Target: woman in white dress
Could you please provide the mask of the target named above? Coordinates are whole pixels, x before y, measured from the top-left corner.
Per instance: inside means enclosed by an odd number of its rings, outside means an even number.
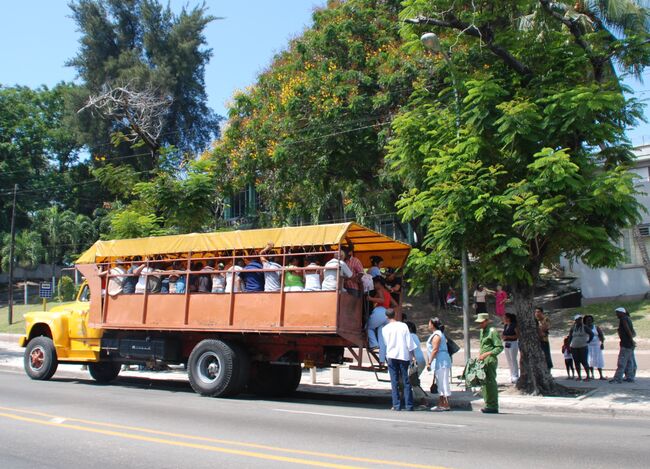
[[[604,367],[604,359],[603,352],[605,339],[601,328],[595,325],[593,316],[589,315],[585,315],[583,320],[585,325],[591,329],[594,336],[591,342],[588,343],[588,361],[589,369],[587,370],[587,374],[591,374],[592,379],[595,379],[594,373],[594,369],[598,369],[599,373],[599,379],[602,380],[606,379],[603,374],[602,370]]]

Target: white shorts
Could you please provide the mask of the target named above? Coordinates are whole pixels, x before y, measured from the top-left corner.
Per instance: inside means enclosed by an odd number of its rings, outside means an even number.
[[[435,370],[436,383],[438,388],[438,392],[440,396],[448,397],[451,395],[450,386],[450,378],[451,368],[440,368]]]

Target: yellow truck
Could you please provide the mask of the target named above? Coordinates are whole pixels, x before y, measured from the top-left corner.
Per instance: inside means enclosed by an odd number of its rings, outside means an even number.
[[[348,279],[343,258],[352,251],[363,267],[370,267],[372,256],[382,256],[385,267],[401,268],[411,246],[354,223],[337,224],[169,236],[97,242],[77,260],[76,267],[86,279],[75,302],[48,311],[25,314],[26,332],[19,342],[25,349],[24,363],[26,372],[32,379],[47,380],[53,376],[59,362],[86,364],[92,377],[99,382],[109,382],[117,377],[123,364],[187,364],[189,382],[196,392],[209,396],[232,396],[247,389],[259,394],[280,395],[291,393],[299,385],[302,364],[321,367],[342,363],[348,350],[358,369],[375,369],[374,364],[364,366],[362,356],[378,356],[367,347],[361,272]],[[268,277],[275,278],[275,289],[264,288]],[[245,291],[237,291],[237,278],[247,284]],[[308,288],[307,278],[318,286]]]

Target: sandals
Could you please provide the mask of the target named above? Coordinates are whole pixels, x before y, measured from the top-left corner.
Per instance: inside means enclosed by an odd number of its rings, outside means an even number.
[[[450,407],[446,407],[436,406],[431,408],[431,411],[435,412],[439,412],[450,411],[451,409]]]

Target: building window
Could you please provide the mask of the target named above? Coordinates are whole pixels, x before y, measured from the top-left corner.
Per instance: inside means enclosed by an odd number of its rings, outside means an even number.
[[[244,189],[232,195],[227,201],[227,207],[225,211],[225,219],[227,220],[240,219],[255,215],[258,206],[258,202],[255,189],[251,184]]]

